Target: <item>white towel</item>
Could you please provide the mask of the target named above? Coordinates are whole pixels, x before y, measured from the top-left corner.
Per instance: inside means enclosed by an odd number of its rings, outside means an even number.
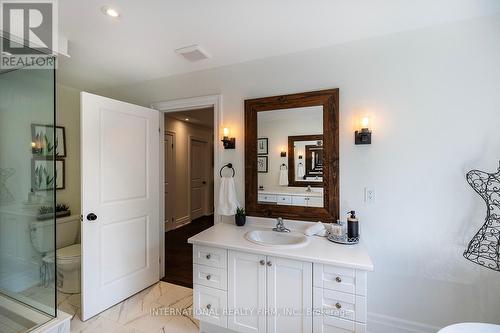
[[[288,186],[288,170],[284,168],[282,168],[280,169],[279,178],[279,185],[282,186]]]
[[[325,235],[325,227],[322,222],[318,222],[307,228],[304,232],[305,235],[308,236],[318,235],[323,236]]]
[[[220,181],[219,196],[217,211],[218,214],[228,216],[235,215],[236,211],[239,206],[239,203],[237,199],[235,187],[234,178],[230,176],[223,176]]]
[[[304,166],[302,163],[299,163],[297,166],[297,171],[296,169],[297,177],[297,178],[302,179],[304,176],[305,175]]]

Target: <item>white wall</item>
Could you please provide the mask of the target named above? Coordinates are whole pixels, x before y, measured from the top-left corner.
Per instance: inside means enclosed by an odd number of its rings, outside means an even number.
[[[369,275],[369,309],[373,332],[391,332],[388,328],[383,329],[377,322],[391,322],[403,326],[416,322],[414,332],[433,330],[423,324],[439,326],[461,321],[486,321],[500,323],[500,274],[468,262],[461,256],[468,243],[485,218],[485,205],[465,182],[465,174],[470,168],[496,171],[500,157],[500,120],[500,16],[487,19],[480,19],[349,43],[337,46],[140,83],[102,92],[106,95],[144,105],[163,100],[221,93],[224,101],[221,127],[229,125],[236,136],[236,151],[223,151],[222,162],[234,162],[240,201],[244,202],[244,121],[243,103],[244,99],[330,88],[340,88],[340,165],[341,213],[356,208],[361,220],[361,234],[375,264],[375,271]],[[354,146],[354,120],[359,113],[369,113],[372,119],[373,144],[369,146]],[[364,186],[376,188],[377,202],[369,205],[363,203]],[[394,333],[404,329],[393,328]]]
[[[80,107],[80,91],[69,87],[57,84],[56,112],[57,125],[65,127],[66,137],[66,144],[67,156],[65,159],[65,190],[57,190],[57,201],[63,203],[69,204],[73,215],[79,215],[81,210],[80,193],[81,189],[80,182]]]

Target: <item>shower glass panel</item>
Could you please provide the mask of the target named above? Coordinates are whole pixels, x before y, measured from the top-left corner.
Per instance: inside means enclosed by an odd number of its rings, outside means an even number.
[[[37,69],[26,67],[0,71],[0,333],[13,332],[26,332],[45,323],[56,316],[56,284],[54,251],[55,247],[55,219],[52,213],[55,209],[55,189],[58,184],[55,154],[57,149],[54,126],[55,122],[55,69]]]

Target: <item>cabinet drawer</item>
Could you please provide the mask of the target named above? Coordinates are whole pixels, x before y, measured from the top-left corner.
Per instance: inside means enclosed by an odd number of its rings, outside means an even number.
[[[193,266],[193,283],[205,286],[223,290],[227,290],[227,271],[224,269],[195,264]]]
[[[333,317],[328,317],[318,316],[313,318],[313,332],[316,333],[366,333],[366,324],[359,323],[339,318]]]
[[[206,322],[223,327],[227,327],[227,316],[225,316],[223,312],[227,307],[227,292],[217,289],[194,284],[193,289],[193,302],[194,318]]]
[[[307,202],[306,197],[302,196],[292,196],[292,205],[303,206],[307,206]]]
[[[313,292],[314,306],[315,309],[319,309],[325,317],[330,316],[337,317],[366,324],[366,297],[341,292],[318,288],[315,287]]]
[[[308,206],[313,207],[324,207],[324,204],[323,197],[309,197],[308,196],[307,201]]]
[[[277,197],[277,203],[280,205],[291,205],[292,203],[292,198],[291,196],[279,195]]]
[[[366,296],[367,282],[366,284],[367,274],[365,271],[320,264],[314,264],[313,270],[314,280],[314,286],[316,287],[339,291],[359,295]]]
[[[261,202],[269,202],[276,203],[277,201],[277,197],[276,195],[266,194],[259,194],[258,197],[258,201]]]
[[[223,249],[201,246],[193,245],[193,263],[212,267],[226,269],[227,265],[227,250]]]

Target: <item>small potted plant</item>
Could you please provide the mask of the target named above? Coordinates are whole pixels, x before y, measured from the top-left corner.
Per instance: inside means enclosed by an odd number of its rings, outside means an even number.
[[[245,209],[241,207],[238,207],[236,211],[235,218],[235,222],[237,226],[244,226],[246,222],[246,218]]]

